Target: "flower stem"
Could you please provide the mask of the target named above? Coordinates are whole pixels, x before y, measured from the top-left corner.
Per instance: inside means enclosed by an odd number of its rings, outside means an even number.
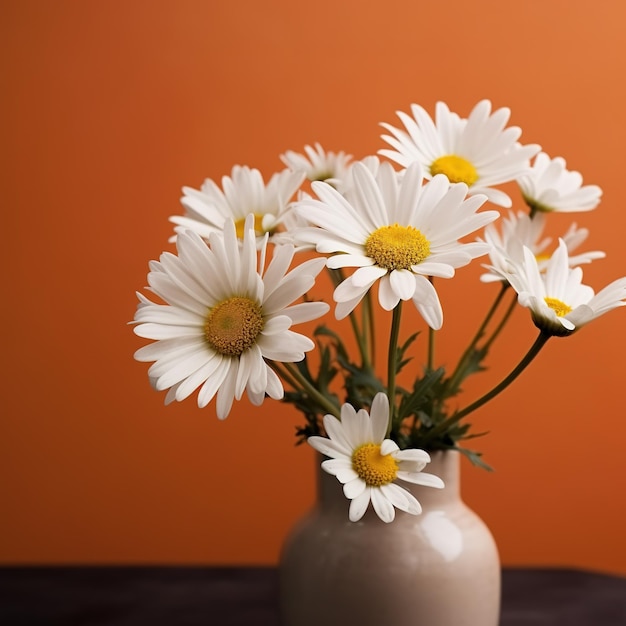
[[[435,330],[429,326],[428,330],[427,367],[428,371],[432,371],[434,367],[435,343]],[[429,281],[434,285],[434,277],[430,276]]]
[[[282,367],[275,361],[268,362],[272,368],[292,386],[297,390],[303,390],[322,407],[329,413],[339,418],[340,416],[340,409],[324,395],[320,392],[301,374],[299,370],[290,363],[283,363]],[[282,369],[286,370],[287,374]]]
[[[428,371],[432,371],[434,367],[435,340],[435,330],[430,327],[428,329],[428,346],[427,363],[427,367]]]
[[[465,367],[470,357],[478,342],[484,334],[486,328],[496,311],[503,297],[509,286],[505,281],[502,286],[479,328],[461,357],[447,384],[447,388],[454,393],[456,388],[462,379]]]
[[[364,329],[368,329],[367,339],[368,341],[368,350],[369,364],[372,370],[374,369],[376,357],[375,322],[375,317],[372,305],[372,299],[371,290],[368,290],[363,301],[364,313]]]
[[[440,423],[431,430],[424,439],[429,442],[435,437],[442,434],[452,426],[457,423],[467,415],[485,404],[507,388],[524,370],[530,364],[552,335],[541,331],[533,344],[526,354],[514,369],[497,385],[477,400]]]
[[[484,344],[483,349],[487,352],[504,327],[508,321],[513,311],[516,307],[518,300],[517,293],[513,292],[513,297],[505,313],[500,322],[489,338]]]
[[[393,310],[393,314],[390,334],[388,358],[388,378],[387,393],[390,405],[390,417],[387,436],[388,436],[394,421],[395,411],[395,395],[396,383],[397,355],[398,341],[402,308],[402,299]]]
[[[369,369],[370,363],[367,351],[365,333],[365,329],[361,330],[358,325],[354,311],[352,311],[349,316],[353,331],[358,347],[362,366]],[[341,269],[337,269],[333,270],[328,270],[332,281],[335,288],[343,281],[344,277]]]

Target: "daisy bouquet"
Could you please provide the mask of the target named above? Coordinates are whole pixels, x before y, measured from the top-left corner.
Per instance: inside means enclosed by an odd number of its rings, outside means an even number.
[[[424,471],[434,450],[457,450],[484,467],[480,453],[464,445],[473,434],[465,418],[511,384],[552,336],[567,337],[598,316],[626,303],[626,278],[620,278],[596,293],[583,280],[581,265],[603,257],[602,251],[578,252],[589,231],[574,224],[555,243],[543,234],[550,213],[592,211],[600,202],[601,188],[583,184],[580,173],[568,170],[562,157],[551,158],[536,144],[520,144],[521,129],[509,125],[510,111],[483,100],[464,119],[439,101],[433,118],[418,104],[399,114],[400,128],[384,122],[386,148],[357,161],[344,152],[327,152],[318,144],[280,155],[285,167],[266,181],[257,169],[238,165],[218,184],[208,178],[199,189],[183,187],[184,214],[173,216],[175,252],[165,252],[149,266],[148,284],[156,302],[139,293],[134,333],[152,341],[135,352],[136,360],[153,363],[147,372],[154,389],[166,392],[165,402],[181,401],[196,393],[199,408],[214,403],[217,418],[224,419],[244,394],[257,407],[268,398],[293,404],[303,415],[296,442],[307,442],[326,457],[321,467],[339,480],[350,503],[350,520],[359,520],[371,502],[381,520],[393,521],[395,508],[419,514],[420,504],[397,480],[442,488],[441,479]],[[455,366],[447,370],[435,362],[434,339],[444,320],[436,283],[454,278],[456,270],[481,257],[485,271],[480,280],[497,285],[494,301]],[[467,377],[483,369],[489,351],[517,304],[528,308],[539,335],[511,372],[478,399],[460,408],[455,401]],[[375,320],[388,315],[389,349],[381,358],[376,353]],[[408,306],[424,326],[406,337],[401,334],[401,317]],[[515,181],[525,209],[512,210],[513,200],[498,186]],[[323,272],[332,280],[332,302],[314,296]],[[424,362],[418,365],[410,354],[420,340],[426,345]],[[317,321],[309,337],[292,329],[295,325]]]

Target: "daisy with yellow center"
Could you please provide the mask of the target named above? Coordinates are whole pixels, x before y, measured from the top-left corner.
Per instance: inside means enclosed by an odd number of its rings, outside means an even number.
[[[297,230],[292,236],[301,243],[315,245],[318,252],[328,254],[327,266],[332,269],[355,267],[355,272],[336,287],[333,297],[337,304],[335,314],[338,319],[345,317],[353,310],[371,287],[378,281],[378,301],[385,311],[394,309],[400,301],[411,300],[429,325],[436,330],[442,326],[443,316],[439,299],[429,277],[451,278],[455,270],[488,251],[490,246],[482,242],[460,243],[460,239],[491,222],[499,216],[495,211],[476,212],[485,201],[485,196],[466,197],[467,186],[463,183],[451,185],[445,176],[438,175],[424,185],[420,163],[413,164],[400,176],[388,162],[381,163],[377,160],[366,163],[357,162],[352,166],[350,187],[343,195],[326,183],[312,183],[318,199],[306,198],[295,204],[296,212],[315,226]]]
[[[546,153],[541,152],[535,157],[532,167],[528,173],[519,177],[517,181],[525,201],[533,213],[544,212],[580,212],[592,210],[599,204],[602,193],[601,188],[596,185],[583,185],[582,175],[578,172],[567,169],[565,160],[561,157],[550,158]]]
[[[535,255],[527,246],[523,248],[523,263],[509,258],[508,271],[501,271],[503,278],[509,281],[518,294],[518,301],[521,305],[529,308],[534,323],[544,334],[555,336],[568,336],[581,327],[612,309],[626,305],[626,277],[615,280],[596,294],[591,287],[582,283],[582,269],[578,267],[571,268],[566,243],[561,239],[558,247],[547,263],[545,271],[541,271]]]
[[[324,426],[328,437],[312,436],[307,441],[315,450],[330,458],[322,462],[322,469],[335,477],[342,483],[345,496],[350,500],[349,519],[354,522],[362,518],[371,502],[374,510],[381,520],[388,523],[395,519],[395,508],[417,516],[421,511],[420,504],[410,491],[396,484],[396,480],[441,489],[444,485],[441,478],[421,471],[430,461],[430,456],[423,450],[414,448],[401,451],[395,442],[385,438],[389,422],[389,402],[385,393],[378,393],[373,399],[370,415],[363,409],[357,411],[348,403],[342,406],[340,420],[331,415],[324,416]]]
[[[291,171],[298,172],[304,172],[308,181],[325,181],[335,185],[344,179],[352,156],[342,151],[339,152],[325,151],[319,143],[315,143],[313,147],[307,144],[304,148],[305,154],[300,154],[290,150],[279,156],[283,162]]]
[[[439,174],[445,175],[452,184],[462,182],[467,185],[469,194],[485,194],[492,203],[509,208],[512,203],[508,195],[492,187],[514,180],[530,169],[529,159],[541,149],[538,145],[521,146],[518,142],[522,129],[513,126],[505,128],[510,116],[509,108],[500,108],[492,113],[490,100],[482,100],[473,109],[467,119],[462,119],[442,102],[436,103],[436,116],[434,122],[425,110],[417,104],[411,105],[412,116],[402,112],[397,113],[404,125],[404,129],[396,128],[386,123],[381,124],[391,134],[381,136],[394,149],[383,149],[378,152],[404,167],[416,162],[422,163],[426,177],[431,178]]]
[[[475,167],[470,161],[462,157],[455,155],[446,155],[436,159],[430,165],[429,170],[431,177],[441,173],[446,176],[451,183],[463,182],[470,187],[475,184],[479,177]]]
[[[187,229],[195,231],[207,241],[212,232],[221,232],[226,222],[231,220],[235,222],[238,240],[243,239],[244,224],[249,214],[254,214],[254,230],[257,237],[257,247],[261,247],[265,233],[269,233],[271,239],[280,228],[282,221],[296,192],[305,178],[304,172],[285,169],[281,172],[274,174],[266,184],[259,170],[245,166],[234,166],[230,176],[222,177],[222,189],[212,179],[206,179],[199,190],[189,187],[184,187],[181,203],[187,212],[182,216],[171,216],[170,221],[176,225],[174,229],[177,234]]]
[[[266,394],[275,399],[283,398],[283,384],[266,361],[299,362],[315,345],[309,338],[290,330],[291,325],[316,319],[328,311],[328,305],[321,302],[292,303],[312,287],[324,264],[323,258],[305,262],[288,272],[295,251],[292,246],[278,246],[267,269],[258,268],[253,215],[248,215],[241,243],[237,238],[235,223],[231,220],[225,224],[224,232],[209,234],[210,247],[195,231],[180,232],[176,242],[178,254],[163,253],[158,261],[152,261],[148,281],[151,291],[165,303],[155,303],[138,293],[140,302],[135,315],[135,334],[155,341],[134,353],[138,361],[154,362],[148,370],[150,381],[157,390],[168,390],[165,402],[182,401],[198,388],[198,406],[205,407],[217,394],[216,411],[220,420],[228,416],[234,400],[240,400],[245,390],[252,404],[261,405]],[[266,237],[261,249],[261,259],[265,256]]]
[[[489,271],[481,276],[481,282],[505,281],[503,274],[506,273],[511,258],[518,263],[523,263],[523,250],[524,246],[530,249],[536,258],[540,271],[544,271],[551,256],[547,249],[552,242],[551,237],[542,237],[547,217],[545,213],[536,213],[532,218],[526,213],[520,211],[516,213],[511,212],[496,224],[489,224],[484,231],[484,241],[490,245],[489,255],[490,263],[487,267]],[[576,254],[572,254],[588,237],[589,231],[585,228],[578,228],[577,224],[573,222],[562,238],[566,245],[568,252],[568,261],[571,267],[589,263],[593,260],[604,258],[606,253],[600,251],[592,251]]]

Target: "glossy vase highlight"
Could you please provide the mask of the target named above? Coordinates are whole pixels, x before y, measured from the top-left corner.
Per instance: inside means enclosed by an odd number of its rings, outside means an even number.
[[[375,626],[497,626],[499,621],[501,572],[498,552],[492,535],[481,519],[462,502],[459,489],[460,461],[458,452],[436,452],[425,471],[441,476],[446,486],[442,490],[400,483],[414,494],[424,509],[418,517],[397,511],[395,520],[389,524],[382,522],[370,507],[361,521],[354,523],[348,520],[348,503],[338,480],[320,470],[317,505],[295,526],[285,541],[279,565],[281,626]]]

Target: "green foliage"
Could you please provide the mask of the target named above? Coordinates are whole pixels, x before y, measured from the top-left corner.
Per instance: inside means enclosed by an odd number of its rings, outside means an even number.
[[[317,345],[320,356],[320,362],[317,375],[313,375],[310,371],[307,358],[295,364],[301,376],[325,397],[338,406],[339,400],[335,393],[331,392],[330,385],[339,370],[333,365],[333,361],[336,357],[331,351],[330,347],[317,340]],[[326,410],[312,395],[307,393],[304,389],[299,388],[292,391],[287,391],[282,401],[293,404],[304,416],[307,423],[303,426],[296,429],[297,443],[303,443],[309,436],[322,434],[320,421]]]
[[[396,388],[397,406],[390,436],[402,448],[422,448],[430,451],[454,449],[464,454],[475,465],[490,469],[482,460],[480,453],[460,446],[459,442],[485,434],[469,434],[470,424],[457,422],[445,425],[450,416],[447,408],[449,400],[461,392],[461,384],[470,375],[484,370],[483,362],[487,355],[487,349],[472,346],[463,356],[453,374],[448,377],[444,368],[426,369],[421,376],[415,378],[412,389]],[[339,334],[325,326],[319,326],[314,333],[320,359],[317,371],[312,373],[307,358],[297,364],[298,371],[304,379],[337,407],[346,401],[357,409],[369,409],[376,393],[388,391],[381,378],[377,377],[369,364],[357,363],[349,354]],[[284,402],[293,404],[304,416],[305,424],[296,429],[297,442],[302,443],[310,436],[323,434],[322,416],[327,413],[322,405],[303,389],[285,392]],[[396,350],[396,373],[401,372],[413,359],[407,355],[409,349],[420,335],[416,332],[406,339]],[[341,399],[331,388],[334,381],[344,394]]]
[[[292,404],[305,416],[305,424],[296,430],[299,444],[312,435],[324,435],[323,416],[329,412],[339,417],[341,404],[348,402],[356,409],[370,409],[374,396],[383,391],[390,399],[391,421],[389,436],[401,449],[419,448],[432,452],[438,450],[458,450],[474,464],[486,469],[491,469],[482,459],[481,453],[464,447],[463,443],[487,433],[470,433],[471,425],[464,418],[500,393],[518,377],[537,355],[551,335],[541,332],[532,346],[511,372],[494,387],[463,408],[457,408],[454,401],[462,393],[464,381],[471,375],[484,371],[489,350],[509,319],[518,299],[515,293],[502,314],[503,297],[510,291],[509,284],[503,284],[485,318],[451,372],[429,366],[433,359],[434,333],[430,331],[427,340],[428,365],[414,377],[411,389],[405,389],[396,384],[396,376],[403,371],[407,372],[413,361],[408,351],[415,346],[420,333],[415,332],[402,342],[399,338],[401,301],[393,311],[385,382],[377,376],[371,360],[375,335],[371,304],[366,295],[362,320],[358,320],[353,310],[350,319],[358,347],[358,361],[349,355],[340,334],[324,326],[318,327],[313,334],[321,357],[316,373],[311,373],[307,359],[297,364],[297,370],[287,368],[287,382],[291,376],[294,390],[285,394],[284,401]],[[335,285],[341,283],[342,275],[338,269],[330,272]]]

